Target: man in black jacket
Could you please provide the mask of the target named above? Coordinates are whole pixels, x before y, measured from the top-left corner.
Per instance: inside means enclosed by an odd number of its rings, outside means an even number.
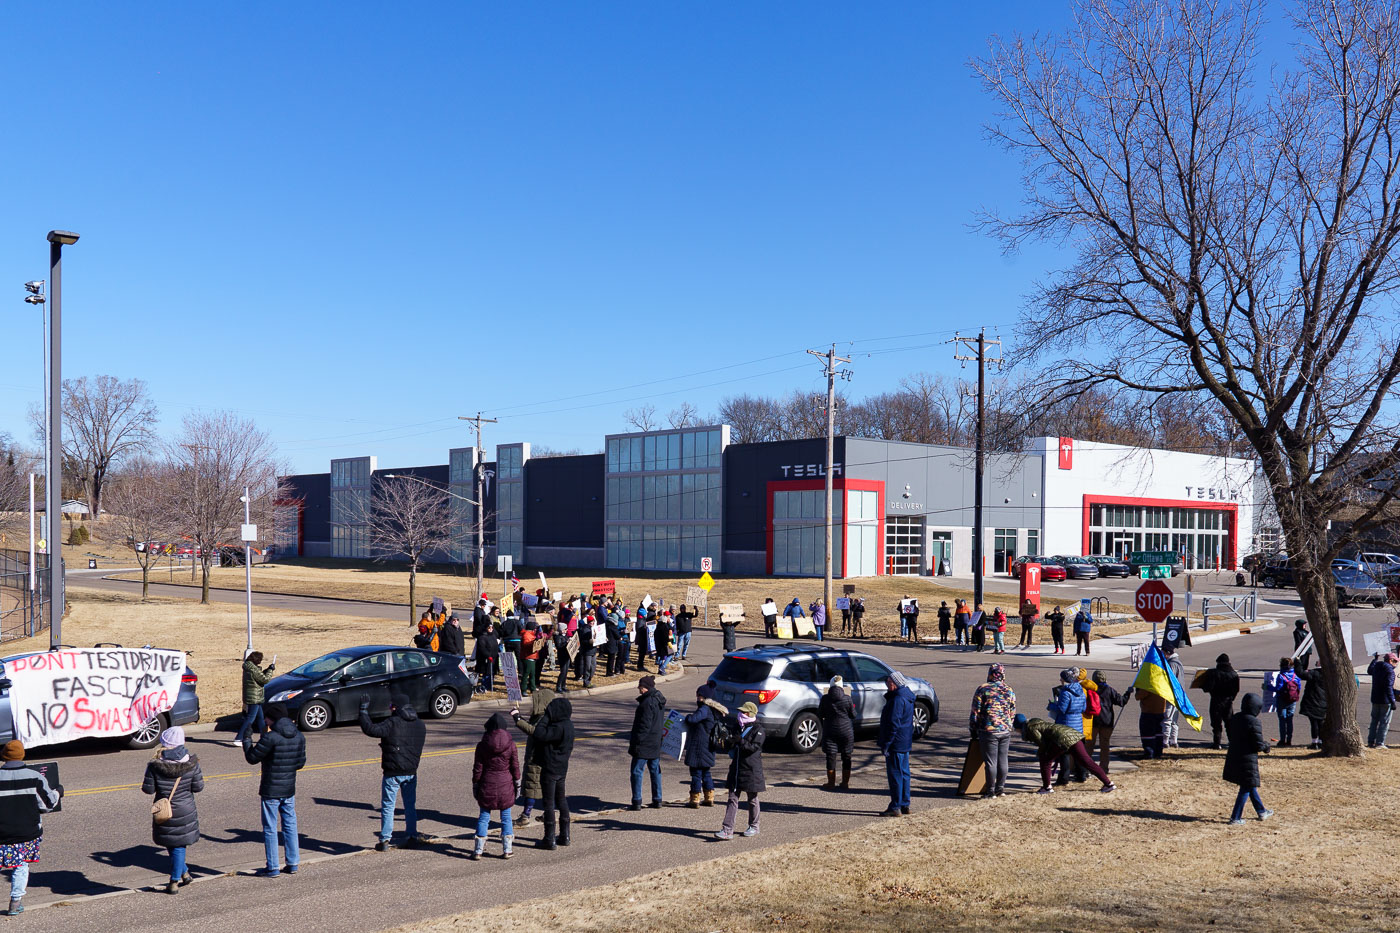
[[[460,627],[458,619],[455,614],[449,616],[446,622],[439,631],[439,650],[443,653],[456,656],[463,656],[465,652],[465,643],[464,634]]]
[[[541,791],[544,810],[544,824],[545,832],[542,847],[549,850],[555,850],[557,845],[570,846],[570,813],[567,800],[566,783],[567,770],[575,739],[575,729],[571,719],[571,703],[563,697],[556,697],[547,705],[543,717],[535,724],[521,718],[518,709],[512,709],[511,713],[518,727],[533,737],[541,759]],[[556,844],[556,809],[559,820]]]
[[[391,716],[377,723],[372,722],[368,712],[369,696],[362,696],[358,713],[359,724],[365,734],[379,739],[382,752],[381,827],[376,851],[387,851],[391,846],[395,810],[399,794],[402,788],[407,840],[405,844],[409,846],[426,842],[428,837],[417,832],[416,777],[426,736],[426,729],[406,695],[396,694],[391,698]]]
[[[479,599],[473,611],[472,620],[472,637],[479,640],[485,631],[492,628],[491,618],[486,608],[486,601],[484,597]]]
[[[1233,713],[1234,700],[1239,691],[1239,678],[1237,673],[1232,667],[1228,655],[1223,653],[1217,657],[1216,667],[1203,673],[1200,685],[1210,696],[1209,711],[1213,733],[1213,748],[1217,749],[1221,748],[1222,734]]]
[[[295,875],[299,867],[299,842],[295,801],[297,772],[306,764],[305,739],[289,716],[285,704],[273,703],[265,707],[266,720],[270,727],[262,734],[258,743],[253,745],[250,737],[243,738],[243,748],[246,761],[251,764],[261,764],[260,799],[266,859],[265,877],[276,877],[282,872]],[[285,868],[280,865],[278,844],[279,823],[286,854]]]
[[[662,804],[660,757],[663,728],[666,716],[666,698],[656,689],[654,676],[648,675],[638,679],[639,695],[628,747],[631,758],[631,811],[642,810],[642,787],[644,771],[649,771],[652,794],[651,807],[660,809]]]

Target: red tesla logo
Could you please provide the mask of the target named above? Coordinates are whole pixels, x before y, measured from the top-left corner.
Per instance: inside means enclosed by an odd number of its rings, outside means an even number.
[[[1059,440],[1059,448],[1058,465],[1060,470],[1071,470],[1073,459],[1073,439],[1069,437],[1061,437]]]

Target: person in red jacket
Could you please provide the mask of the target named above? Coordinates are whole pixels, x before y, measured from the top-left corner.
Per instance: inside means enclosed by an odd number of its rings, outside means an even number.
[[[497,712],[488,719],[484,736],[476,746],[472,774],[472,793],[480,808],[477,824],[474,850],[470,856],[473,860],[480,858],[484,850],[493,810],[499,812],[502,829],[503,859],[512,858],[513,834],[512,811],[521,774],[517,749],[508,730],[511,720],[505,713]]]

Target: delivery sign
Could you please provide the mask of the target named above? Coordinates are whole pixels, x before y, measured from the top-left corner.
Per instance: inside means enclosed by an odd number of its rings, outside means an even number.
[[[184,652],[152,648],[133,649],[113,648],[61,649],[18,658],[5,663],[5,675],[11,682],[9,693],[15,735],[28,748],[90,737],[126,736],[136,731],[158,714],[171,710],[177,697],[186,665]]]

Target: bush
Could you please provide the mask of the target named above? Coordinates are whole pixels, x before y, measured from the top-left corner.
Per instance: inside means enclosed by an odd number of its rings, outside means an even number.
[[[78,530],[82,543],[85,544],[89,542],[91,536],[88,528],[84,525],[78,525]]]
[[[71,529],[68,537],[67,544],[71,546],[80,546],[83,542],[82,534],[80,530],[80,526],[76,526]]]

